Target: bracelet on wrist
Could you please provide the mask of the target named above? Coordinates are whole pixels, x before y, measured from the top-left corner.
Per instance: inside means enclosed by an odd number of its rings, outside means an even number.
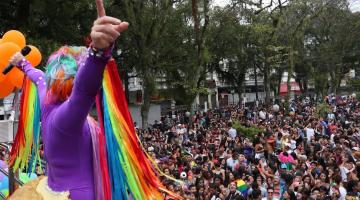
[[[90,46],[90,52],[89,52],[91,56],[93,56],[101,58],[109,58],[113,55],[112,54],[111,48],[101,49],[95,48],[97,47]]]
[[[24,70],[24,68],[26,65],[28,61],[27,62],[26,58],[22,58],[20,61],[19,60],[17,64],[18,68],[21,68],[19,69]]]

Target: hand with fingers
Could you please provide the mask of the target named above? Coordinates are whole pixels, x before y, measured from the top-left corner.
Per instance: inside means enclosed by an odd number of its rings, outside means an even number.
[[[91,36],[92,42],[93,47],[100,49],[104,49],[110,47],[120,35],[120,33],[127,29],[129,24],[127,22],[123,22],[119,19],[107,16],[106,15],[105,10],[103,4],[103,0],[96,0],[96,2],[98,17],[95,21],[92,28],[91,32]]]
[[[25,57],[19,52],[16,53],[10,58],[9,63],[15,66]]]

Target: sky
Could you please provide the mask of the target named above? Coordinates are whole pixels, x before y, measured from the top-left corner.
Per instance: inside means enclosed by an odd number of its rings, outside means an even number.
[[[353,12],[359,12],[360,10],[360,0],[349,0],[350,8]],[[214,5],[219,6],[224,6],[230,2],[230,0],[213,0],[214,4]],[[266,3],[266,0],[265,1]]]

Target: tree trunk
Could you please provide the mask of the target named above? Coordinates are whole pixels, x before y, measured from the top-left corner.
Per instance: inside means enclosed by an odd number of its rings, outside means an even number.
[[[257,68],[255,62],[254,65],[254,72],[255,86],[256,100],[257,102],[259,100],[258,95],[258,89],[257,74]]]
[[[270,72],[268,64],[267,65],[266,61],[263,63],[264,67],[264,81],[263,85],[264,83],[265,95],[265,103],[270,103],[270,82],[269,80]],[[265,56],[265,60],[267,59]]]
[[[143,77],[143,103],[141,107],[142,126],[143,130],[144,129],[148,128],[148,117],[150,106],[150,97],[152,93],[152,84],[150,79],[148,76],[144,76],[146,77]]]
[[[303,87],[305,95],[306,94],[308,94],[308,82],[306,78],[305,78],[303,82]]]
[[[198,13],[198,5],[197,0],[192,0],[192,16],[194,20],[194,27],[196,43],[198,56],[199,56],[200,52],[200,29]]]
[[[199,0],[193,0],[191,1],[192,5],[192,15],[194,22],[195,43],[196,53],[197,51],[196,58],[196,63],[194,67],[194,74],[195,74],[192,86],[194,88],[200,88],[201,86],[202,81],[206,78],[206,67],[204,63],[203,49],[204,43],[204,39],[203,35],[208,23],[208,19],[205,19],[205,23],[201,30],[200,19],[200,15],[198,11],[199,10],[198,1]],[[204,13],[206,16],[207,10],[208,2],[204,1]],[[193,101],[193,105],[197,104],[196,103],[196,97]],[[195,95],[198,96],[198,94]]]
[[[280,72],[276,72],[278,73],[277,76],[277,81],[278,85],[277,92],[277,96],[281,95],[280,94],[280,91],[282,79],[283,71],[278,71]]]
[[[145,101],[145,95],[146,97],[145,93],[146,93],[144,88],[144,101],[141,107],[141,112],[142,124],[142,128],[144,129],[148,128],[148,115],[150,107],[150,103],[149,101]]]
[[[304,89],[302,80],[300,79],[302,78],[296,78],[295,80],[297,84],[298,82],[299,87],[301,92],[304,93]]]
[[[287,76],[287,89],[286,98],[286,102],[289,102],[290,98],[291,90],[291,75],[292,77],[295,62],[294,59],[295,59],[294,56],[294,50],[292,46],[290,46],[289,59],[288,78]]]
[[[343,73],[339,72],[338,71],[335,75],[336,79],[335,89],[334,94],[335,92],[336,96],[339,91],[340,85],[341,85],[341,81],[343,77]]]
[[[329,93],[334,93],[335,83],[335,77],[334,72],[330,72],[330,81],[328,82],[330,87],[329,88],[328,94]]]
[[[236,94],[237,92],[239,100],[238,104],[242,104],[243,99],[242,96],[243,92],[243,88],[242,84],[240,84],[235,88],[236,90]]]

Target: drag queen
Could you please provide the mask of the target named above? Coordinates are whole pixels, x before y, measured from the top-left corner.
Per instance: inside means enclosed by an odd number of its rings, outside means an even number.
[[[91,33],[92,44],[90,48],[63,46],[49,57],[46,68],[46,73],[32,67],[30,63],[18,52],[11,58],[11,63],[17,66],[36,84],[41,105],[42,137],[44,145],[44,156],[47,161],[47,177],[40,180],[35,184],[37,194],[44,199],[61,199],[84,200],[102,199],[104,197],[96,197],[94,185],[93,155],[92,142],[87,116],[95,101],[95,98],[101,86],[104,69],[108,61],[111,57],[111,47],[122,31],[126,30],[128,26],[128,22],[123,22],[118,19],[106,16],[101,0],[97,2],[98,15],[98,19],[94,21]],[[33,194],[28,193],[31,189],[24,187],[23,191],[17,190],[10,199],[35,199]]]

